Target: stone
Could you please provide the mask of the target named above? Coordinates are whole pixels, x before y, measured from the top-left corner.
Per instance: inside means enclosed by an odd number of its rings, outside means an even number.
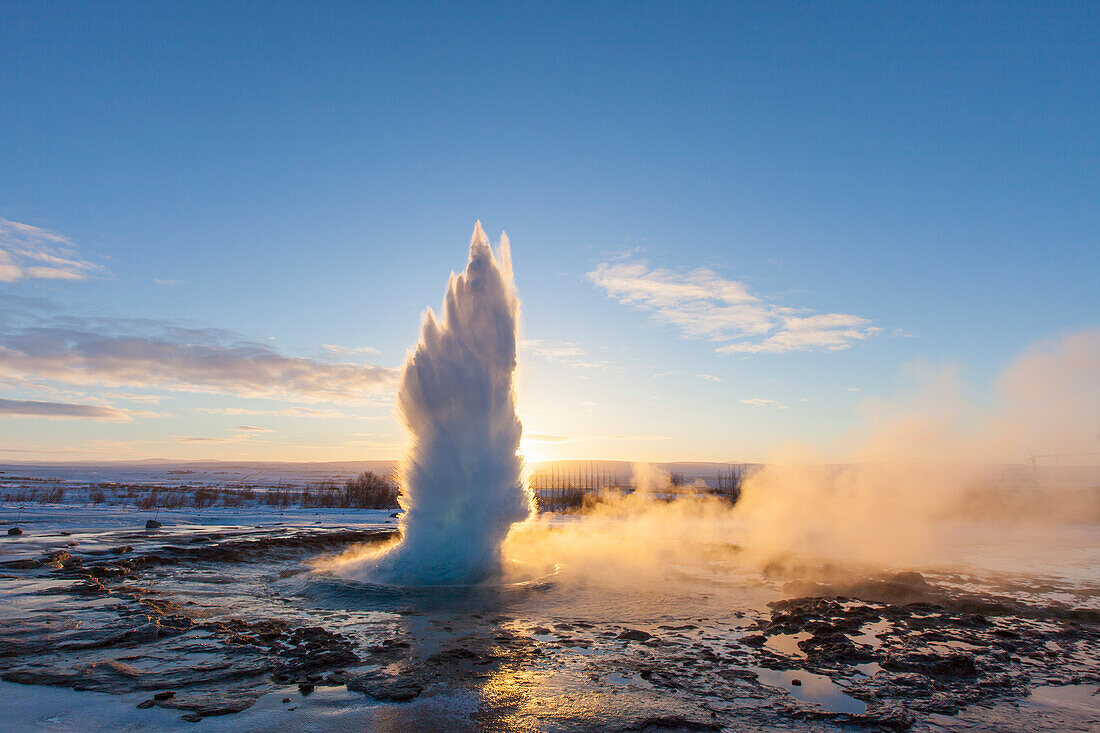
[[[410,676],[398,676],[375,672],[369,672],[349,680],[346,687],[350,690],[364,693],[382,702],[405,702],[418,696],[423,690],[422,685],[415,679]]]
[[[629,641],[645,641],[650,639],[654,636],[647,632],[635,629],[626,629],[616,636],[617,639]]]

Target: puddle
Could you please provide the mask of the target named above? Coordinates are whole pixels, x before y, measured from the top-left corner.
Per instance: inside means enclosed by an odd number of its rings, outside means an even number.
[[[881,666],[875,662],[870,662],[868,663],[863,663],[854,665],[855,669],[862,674],[872,678],[874,676],[881,671]]]
[[[882,640],[877,636],[890,630],[892,625],[889,621],[885,619],[863,625],[860,629],[860,634],[848,637],[856,644],[869,646],[876,650],[882,646]]]
[[[800,632],[793,634],[778,634],[768,637],[764,645],[767,648],[782,655],[804,659],[808,656],[798,647],[798,643],[803,640],[811,638],[811,634],[807,632]]]
[[[1095,713],[1100,714],[1100,694],[1096,694],[1100,688],[1093,684],[1073,684],[1061,686],[1041,686],[1034,689],[1026,699],[1026,703],[1034,706],[1055,709],[1071,709],[1086,713]]]
[[[799,670],[772,670],[761,668],[752,668],[757,673],[759,681],[763,684],[784,689],[799,701],[816,704],[831,713],[863,714],[867,707],[865,703],[845,693],[842,688],[827,677]],[[800,681],[801,685],[794,685],[795,680]]]
[[[633,686],[652,687],[652,685],[636,673],[612,673],[604,677],[604,681],[616,687],[626,687]]]

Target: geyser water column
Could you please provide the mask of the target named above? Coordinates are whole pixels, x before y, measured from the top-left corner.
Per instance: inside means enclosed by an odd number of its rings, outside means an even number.
[[[471,237],[469,261],[463,275],[451,274],[439,321],[430,309],[424,316],[419,344],[405,363],[398,396],[398,411],[413,441],[401,464],[402,540],[373,563],[372,579],[407,585],[473,583],[500,570],[502,543],[512,524],[531,515],[533,500],[522,479],[522,458],[517,454],[523,429],[517,415],[513,380],[517,362],[516,349],[519,303],[515,292],[507,236],[503,235],[495,256],[479,221]]]

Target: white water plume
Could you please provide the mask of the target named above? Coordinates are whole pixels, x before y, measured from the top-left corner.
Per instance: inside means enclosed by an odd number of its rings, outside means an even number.
[[[464,274],[451,274],[440,321],[430,309],[425,313],[418,345],[405,364],[398,395],[398,411],[413,439],[401,465],[402,540],[380,555],[363,557],[345,564],[338,572],[359,578],[405,585],[436,585],[478,582],[500,570],[501,545],[513,523],[526,519],[532,512],[532,498],[522,479],[522,458],[517,454],[523,429],[517,415],[513,379],[517,362],[516,351],[519,304],[514,288],[508,240],[504,234],[495,255],[479,221],[471,237],[469,261]]]

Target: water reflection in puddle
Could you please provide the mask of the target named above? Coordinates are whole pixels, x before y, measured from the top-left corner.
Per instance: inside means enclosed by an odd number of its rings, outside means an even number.
[[[877,649],[881,646],[882,642],[879,635],[889,631],[891,627],[891,623],[887,620],[880,620],[875,622],[864,624],[860,629],[860,634],[848,637],[858,645],[862,645],[869,646],[873,649]]]
[[[863,714],[867,707],[865,703],[845,693],[841,687],[825,676],[798,670],[772,670],[761,668],[753,668],[762,684],[784,689],[795,698],[801,701],[816,704],[832,713]],[[802,684],[794,684],[796,680]]]
[[[872,677],[881,671],[881,666],[875,662],[871,662],[867,663],[863,663],[854,665],[855,669],[861,673],[869,677]]]
[[[799,648],[798,643],[804,640],[811,638],[811,634],[807,632],[799,632],[794,634],[776,634],[767,638],[764,646],[772,651],[776,652],[785,656],[794,657],[802,659],[806,658],[806,654]]]

